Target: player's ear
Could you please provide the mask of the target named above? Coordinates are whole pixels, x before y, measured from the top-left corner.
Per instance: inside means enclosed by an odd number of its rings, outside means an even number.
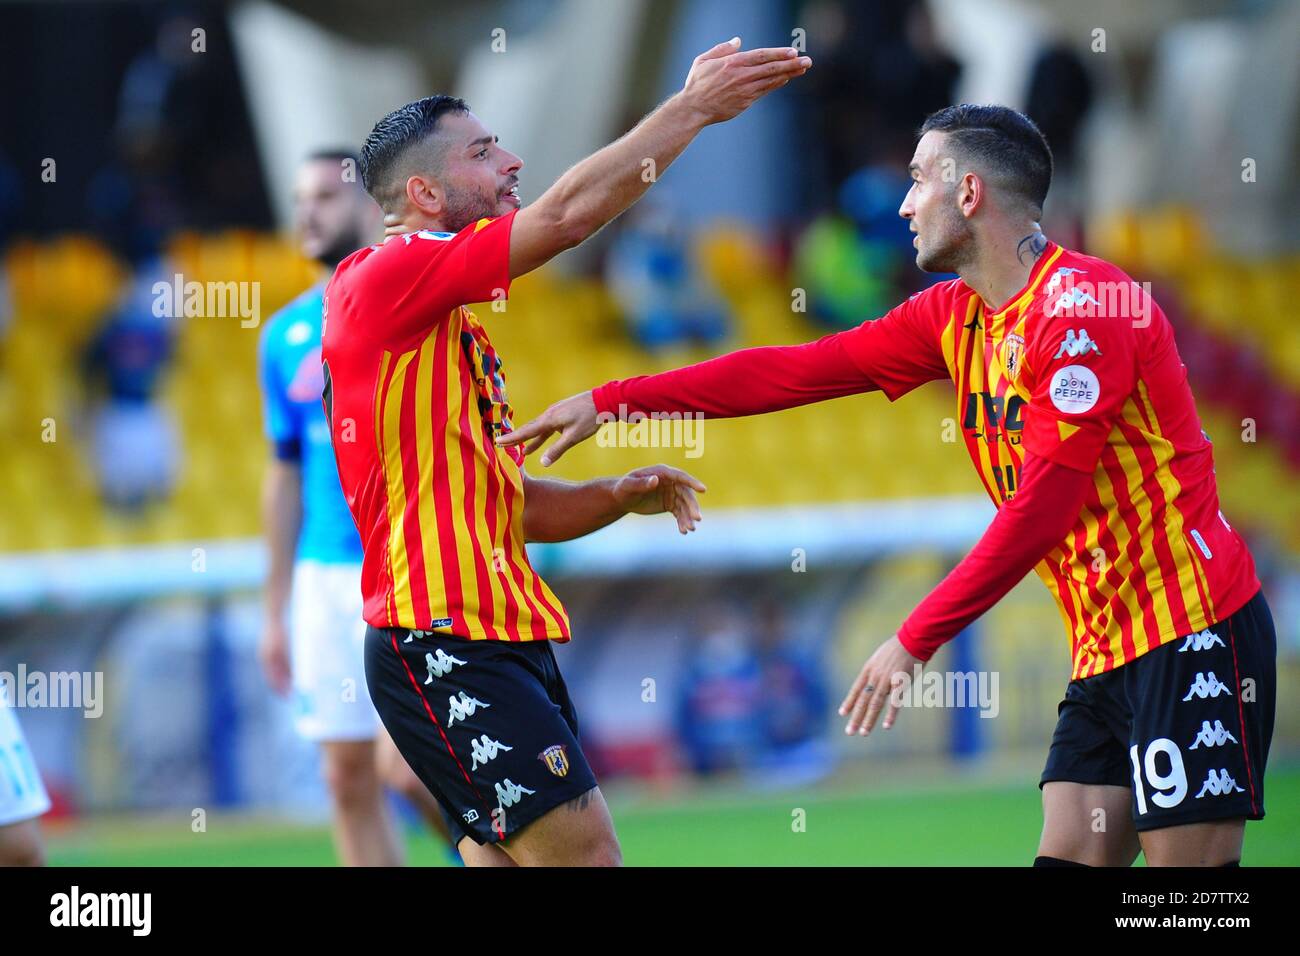
[[[418,175],[409,176],[406,183],[406,198],[411,205],[432,218],[441,215],[445,204],[445,198],[441,185],[434,179]]]
[[[958,182],[956,192],[959,209],[966,218],[972,217],[985,198],[985,187],[981,179],[974,172],[969,172]]]

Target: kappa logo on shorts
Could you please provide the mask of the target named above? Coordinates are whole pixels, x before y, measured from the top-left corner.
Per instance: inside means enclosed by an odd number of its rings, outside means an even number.
[[[460,691],[458,695],[449,697],[449,709],[448,728],[453,727],[457,719],[463,721],[468,717],[473,716],[477,708],[481,707],[487,709],[490,705],[476,698],[469,697],[464,691]]]
[[[1215,720],[1212,728],[1210,721],[1204,720],[1196,739],[1188,749],[1196,749],[1202,745],[1209,747],[1221,746],[1228,742],[1238,743],[1235,737],[1225,729],[1220,720]]]
[[[1244,792],[1243,788],[1239,786],[1226,769],[1222,769],[1218,771],[1211,769],[1196,798],[1200,799],[1208,793],[1213,796],[1219,796],[1232,793]]]
[[[523,796],[535,794],[535,791],[514,783],[507,777],[501,782],[494,785],[500,809],[509,808],[521,800]]]
[[[1195,696],[1201,699],[1216,698],[1222,694],[1232,696],[1232,692],[1227,685],[1218,680],[1214,672],[1210,671],[1207,679],[1204,672],[1198,672],[1195,679],[1192,683],[1187,694],[1183,699],[1184,702],[1189,701]]]
[[[1223,640],[1208,628],[1200,632],[1187,635],[1184,643],[1177,652],[1182,653],[1189,650],[1196,652],[1212,649],[1214,646],[1225,647]]]
[[[417,638],[422,639],[434,635],[435,630],[410,630],[406,639],[402,643],[411,643],[413,639]],[[452,626],[453,622],[451,618],[442,618],[431,621],[430,627],[434,629],[444,628],[448,628]]]
[[[466,662],[446,653],[442,648],[438,648],[435,653],[426,653],[425,658],[428,669],[428,676],[424,683],[426,685],[433,683],[436,678],[441,678],[451,671],[454,666],[459,665],[464,666]]]
[[[462,818],[466,824],[471,824],[477,821],[479,817],[476,809],[471,808],[462,814]]]
[[[479,738],[471,739],[471,748],[472,762],[471,771],[476,771],[481,764],[486,764],[496,757],[500,751],[510,751],[514,748],[493,740],[488,735],[484,734]]]
[[[570,766],[567,756],[565,745],[553,745],[546,748],[538,755],[538,759],[542,760],[550,772],[557,777],[562,777],[566,776]]]

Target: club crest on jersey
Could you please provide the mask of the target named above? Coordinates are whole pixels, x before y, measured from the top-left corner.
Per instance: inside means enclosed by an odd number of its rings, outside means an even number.
[[[1025,343],[1024,337],[1016,333],[1012,333],[1006,337],[1004,345],[1004,363],[1009,377],[1015,377],[1023,354]]]
[[[537,757],[544,762],[549,772],[558,777],[563,777],[567,775],[570,766],[567,756],[565,745],[552,745],[543,750]]]
[[[1067,355],[1072,358],[1091,352],[1101,355],[1101,351],[1095,342],[1091,340],[1086,329],[1081,329],[1077,332],[1072,329],[1067,329],[1065,336],[1055,356],[1056,360]]]

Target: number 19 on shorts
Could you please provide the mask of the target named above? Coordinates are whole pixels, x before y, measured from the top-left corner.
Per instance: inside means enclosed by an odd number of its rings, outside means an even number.
[[[1133,782],[1139,816],[1148,812],[1145,788],[1143,778],[1145,771],[1145,780],[1155,792],[1151,794],[1151,801],[1159,808],[1168,809],[1181,803],[1188,793],[1188,784],[1183,760],[1178,746],[1170,738],[1157,738],[1149,743],[1143,757],[1139,757],[1139,745],[1135,744],[1129,749],[1133,768]],[[1165,774],[1159,770],[1157,757],[1162,753],[1168,756],[1169,770]]]

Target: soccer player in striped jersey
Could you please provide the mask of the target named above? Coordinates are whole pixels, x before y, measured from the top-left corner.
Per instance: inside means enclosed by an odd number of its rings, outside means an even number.
[[[497,448],[493,439],[513,426],[500,357],[469,303],[504,301],[511,281],[583,241],[648,190],[647,160],[660,174],[704,127],[733,117],[810,66],[793,48],[740,51],[738,38],[698,56],[683,87],[623,138],[574,166],[533,204],[523,209],[516,190],[521,165],[458,99],[437,95],[406,105],[378,122],[362,149],[362,181],[385,212],[386,240],[343,259],[324,292],[324,403],[344,492],[362,538],[367,683],[375,706],[400,751],[442,805],[467,864],[617,864],[621,855],[605,803],[579,744],[576,716],[549,644],[570,639],[570,624],[561,601],[531,565],[524,543],[577,538],[631,513],[672,513],[683,534],[695,527],[701,484],[686,473],[661,465],[579,484],[534,479],[524,473],[522,450]]]
[[[1240,859],[1245,820],[1263,817],[1263,775],[1274,715],[1276,638],[1250,553],[1219,509],[1211,444],[1202,430],[1170,325],[1157,304],[1118,267],[1051,243],[1038,226],[1053,167],[1049,146],[1031,120],[1005,107],[964,105],[943,109],[926,120],[910,167],[913,183],[899,211],[911,224],[920,269],[960,276],[919,293],[878,319],[805,345],[744,350],[687,368],[611,383],[558,403],[501,441],[534,450],[558,430],[560,437],[542,458],[546,465],[608,420],[634,412],[695,412],[717,417],[750,415],[877,389],[891,400],[930,380],[951,380],[967,451],[998,514],[975,547],[866,662],[841,706],[848,733],[869,734],[882,711],[888,729],[899,711],[891,692],[911,679],[914,668],[1003,597],[1032,568],[1055,597],[1067,627],[1072,669],[1041,783],[1045,821],[1036,864],[1128,865],[1141,848],[1151,865],[1233,865]],[[1094,829],[1096,808],[1127,824]]]
[[[265,597],[265,623],[258,651],[267,679],[277,694],[292,694],[294,727],[303,738],[320,744],[324,775],[332,802],[336,846],[343,865],[392,866],[403,862],[402,846],[384,794],[384,784],[407,797],[435,832],[447,836],[436,802],[406,764],[383,728],[366,691],[363,652],[365,631],[360,592],[362,548],[342,493],[320,396],[324,384],[320,366],[323,280],[279,311],[266,325],[258,353],[266,432],[272,453],[263,489],[263,513],[269,560]],[[308,157],[298,168],[294,189],[294,210],[302,253],[332,269],[344,257],[378,235],[382,213],[357,182],[358,157],[345,150],[321,150]]]

